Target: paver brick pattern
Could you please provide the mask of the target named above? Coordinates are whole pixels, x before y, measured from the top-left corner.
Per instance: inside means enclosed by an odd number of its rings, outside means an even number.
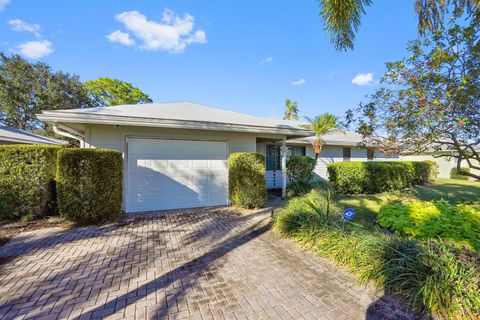
[[[222,207],[129,215],[122,223],[107,226],[83,228],[66,231],[37,232],[18,238],[0,249],[0,256],[10,256],[11,260],[0,267],[0,319],[242,319],[365,319],[367,308],[376,299],[372,293],[356,285],[354,279],[327,261],[300,250],[296,244],[270,231],[271,221],[270,210],[238,214],[234,209]]]

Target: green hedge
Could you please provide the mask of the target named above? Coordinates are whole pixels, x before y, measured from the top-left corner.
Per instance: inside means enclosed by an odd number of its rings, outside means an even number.
[[[232,204],[242,208],[257,208],[263,206],[267,198],[267,193],[265,175],[265,158],[262,154],[254,153],[243,152],[239,153],[234,153],[230,155],[228,160],[229,176],[229,197]]]
[[[435,166],[433,162],[429,161],[414,162],[412,161],[373,161],[371,162],[342,162],[330,164],[328,167],[329,179],[332,183],[336,191],[349,194],[372,193],[377,193],[386,191],[397,190],[427,182],[434,176]]]
[[[291,156],[288,161],[286,167],[286,173],[289,179],[293,182],[307,183],[312,180],[313,176],[313,171],[315,168],[316,162],[313,158],[306,156]]]
[[[83,224],[108,222],[116,219],[119,215],[121,210],[122,192],[122,153],[112,150],[92,149],[63,149],[58,154],[57,184],[58,202],[59,212],[68,219]]]
[[[21,219],[31,219],[40,217],[49,214],[54,214],[56,206],[55,184],[54,179],[56,168],[56,156],[60,147],[55,146],[35,145],[7,145],[0,147],[0,220]]]
[[[462,180],[469,180],[469,176],[461,175],[458,172],[457,168],[455,167],[451,169],[450,176],[451,179]],[[468,167],[461,167],[461,171],[470,173],[470,168]]]

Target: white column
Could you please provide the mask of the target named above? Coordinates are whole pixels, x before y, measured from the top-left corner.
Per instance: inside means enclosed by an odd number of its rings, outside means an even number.
[[[281,159],[282,179],[282,198],[285,199],[286,197],[287,178],[286,173],[286,161],[287,153],[286,140],[285,137],[282,141],[281,150]]]

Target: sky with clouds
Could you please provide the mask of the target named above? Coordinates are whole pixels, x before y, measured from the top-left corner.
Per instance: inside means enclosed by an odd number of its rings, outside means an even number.
[[[405,57],[407,41],[417,38],[416,20],[412,0],[375,1],[364,17],[357,37],[355,50],[344,53],[335,51],[323,29],[317,1],[284,0],[275,2],[246,0],[242,1],[192,0],[160,1],[136,0],[97,1],[93,0],[0,0],[0,50],[7,54],[17,53],[32,61],[44,61],[54,69],[78,74],[83,81],[106,76],[131,82],[149,94],[155,102],[190,101],[266,117],[282,118],[286,98],[297,101],[302,116],[314,116],[328,111],[342,117],[347,109],[355,106],[378,86],[378,81],[385,70],[384,63]]]

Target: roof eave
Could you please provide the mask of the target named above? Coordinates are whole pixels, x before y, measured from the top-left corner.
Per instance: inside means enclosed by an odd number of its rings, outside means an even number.
[[[227,131],[260,133],[279,134],[286,135],[290,137],[306,137],[312,135],[312,131],[304,129],[288,128],[261,126],[257,126],[223,123],[196,121],[175,120],[148,118],[141,118],[121,116],[89,115],[82,115],[76,114],[71,116],[64,113],[60,114],[56,114],[52,112],[45,112],[36,116],[41,120],[48,123],[63,123],[96,124],[118,125],[125,126],[136,126],[159,127],[185,129],[210,130],[215,131]]]

